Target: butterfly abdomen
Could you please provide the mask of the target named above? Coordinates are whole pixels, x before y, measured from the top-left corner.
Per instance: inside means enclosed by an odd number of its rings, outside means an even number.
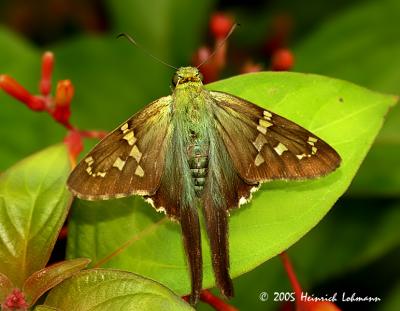
[[[205,146],[201,146],[200,144],[195,144],[189,147],[189,165],[193,182],[195,192],[198,197],[200,197],[203,191],[206,180],[208,167],[208,157]]]

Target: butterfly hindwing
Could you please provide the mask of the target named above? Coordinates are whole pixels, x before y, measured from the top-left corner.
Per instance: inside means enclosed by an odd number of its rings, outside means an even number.
[[[242,178],[248,182],[260,182],[277,179],[304,179],[322,176],[334,170],[339,166],[341,159],[337,152],[320,138],[297,124],[247,101],[229,94],[211,91],[211,96],[214,100],[214,115],[217,129],[222,138],[237,171]]]
[[[98,144],[77,166],[71,174],[67,183],[74,195],[87,200],[96,200],[116,198],[137,194],[142,195],[151,195],[156,191],[159,185],[164,166],[165,153],[170,133],[170,106],[172,102],[172,97],[168,96],[156,100],[122,124]]]

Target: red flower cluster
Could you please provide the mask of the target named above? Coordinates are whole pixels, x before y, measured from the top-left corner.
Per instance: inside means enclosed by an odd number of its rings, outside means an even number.
[[[8,296],[5,301],[2,305],[2,309],[5,310],[20,310],[28,307],[28,305],[26,302],[24,295],[20,289],[16,288],[8,295]]]
[[[39,86],[40,95],[33,95],[11,77],[7,75],[0,75],[0,88],[13,97],[24,104],[30,109],[34,111],[45,111],[51,115],[55,120],[67,128],[72,129],[69,119],[71,114],[70,107],[74,92],[74,88],[70,80],[65,80],[59,81],[57,85],[55,97],[53,98],[50,93],[51,91],[51,81],[54,62],[54,55],[50,52],[44,52],[42,59],[42,74]]]
[[[7,75],[0,75],[0,88],[13,97],[24,104],[30,109],[34,111],[42,111],[46,112],[57,122],[69,130],[69,131],[64,141],[68,148],[71,160],[72,166],[76,165],[76,158],[83,149],[82,137],[101,139],[107,134],[101,131],[81,131],[71,125],[70,121],[71,111],[70,107],[74,94],[74,86],[70,80],[64,80],[58,81],[54,98],[51,94],[52,86],[52,76],[54,64],[54,56],[52,52],[45,52],[42,57],[42,67],[41,78],[39,84],[39,90],[40,94],[36,95],[32,94],[11,77]]]
[[[213,50],[207,46],[200,47],[194,55],[192,61],[195,66],[201,66],[201,70],[204,76],[204,83],[207,83],[218,80],[221,72],[224,68],[226,64],[227,51],[228,47],[227,37],[235,24],[234,18],[218,11],[211,16],[209,24],[209,30],[215,41]],[[274,71],[287,71],[293,68],[294,62],[294,57],[292,52],[288,49],[283,47],[287,39],[289,32],[290,27],[282,32],[280,27],[275,27],[273,36],[267,40],[266,44],[269,48],[266,53],[271,59],[271,64],[270,69]],[[263,70],[263,66],[255,62],[249,58],[242,63],[241,73],[249,73]],[[279,44],[269,44],[271,40],[275,42],[275,37],[279,37]],[[284,24],[280,22],[278,25]]]

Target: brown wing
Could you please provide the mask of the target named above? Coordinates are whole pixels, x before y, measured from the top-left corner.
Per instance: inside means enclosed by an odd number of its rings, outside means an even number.
[[[214,112],[217,128],[220,134],[237,171],[242,178],[248,182],[260,182],[277,179],[304,179],[322,176],[334,170],[340,165],[341,159],[337,152],[325,142],[312,133],[297,124],[247,101],[229,94],[218,92],[210,92],[214,102]]]
[[[164,167],[166,146],[170,132],[170,106],[172,102],[172,96],[167,96],[154,101],[121,125],[96,145],[92,151],[78,164],[69,177],[67,184],[71,192],[80,198],[88,200],[97,200],[118,198],[135,194],[142,195],[151,195],[157,190]]]

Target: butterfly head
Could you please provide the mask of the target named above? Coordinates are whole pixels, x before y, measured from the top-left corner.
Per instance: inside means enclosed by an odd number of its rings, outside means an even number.
[[[203,76],[202,75],[198,69],[194,67],[180,67],[176,72],[173,77],[172,79],[172,83],[174,88],[180,85],[189,84],[201,84],[203,80]]]

